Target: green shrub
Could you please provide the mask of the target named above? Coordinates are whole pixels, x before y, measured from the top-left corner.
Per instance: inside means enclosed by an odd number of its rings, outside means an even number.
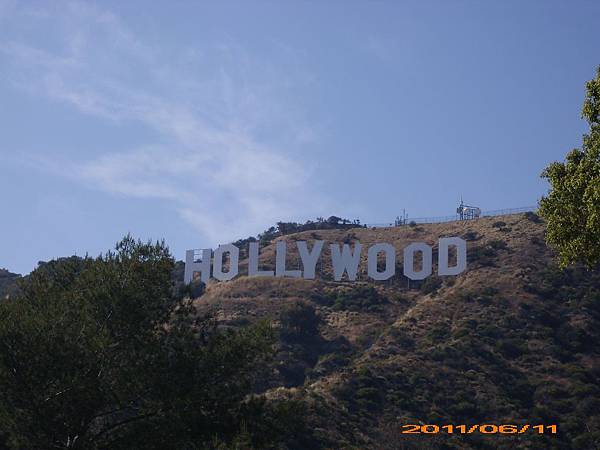
[[[526,343],[521,340],[515,339],[506,339],[497,341],[497,347],[501,354],[508,358],[516,358],[527,352],[527,348]]]
[[[492,258],[497,255],[497,252],[492,248],[488,246],[475,246],[468,249],[468,255],[469,261],[473,261],[473,262],[477,261],[482,262],[486,261],[487,262]]]
[[[206,286],[205,283],[202,282],[198,279],[194,279],[188,286],[184,288],[186,293],[188,294],[191,299],[195,299],[200,297],[204,294]]]
[[[408,350],[412,350],[415,346],[415,342],[413,338],[409,335],[407,331],[401,328],[396,327],[392,327],[389,331],[390,335],[394,338],[396,343],[401,347]]]
[[[449,409],[451,413],[454,417],[462,417],[460,418],[469,417],[474,417],[478,414],[478,409],[476,404],[466,400],[463,400],[450,407]]]
[[[435,293],[442,285],[442,278],[437,276],[431,276],[426,278],[421,285],[420,289],[422,293],[427,294]]]
[[[354,288],[342,291],[334,292],[328,294],[329,298],[333,299],[333,309],[338,310],[363,311],[379,311],[382,305],[387,301],[380,296],[378,292],[373,286],[364,285],[360,285]]]
[[[462,237],[467,241],[473,241],[479,239],[480,237],[477,232],[469,230],[470,231],[465,232]]]
[[[282,338],[287,339],[300,339],[315,336],[318,332],[318,328],[320,319],[317,315],[314,307],[306,302],[297,302],[286,308],[282,313],[280,317]]]
[[[436,324],[425,333],[426,339],[431,343],[437,343],[441,342],[450,338],[450,327],[446,324],[440,323]]]
[[[536,236],[532,236],[530,240],[531,243],[538,246],[542,246],[545,245],[545,241]]]
[[[534,212],[529,211],[523,214],[526,219],[535,223],[539,223],[541,222],[541,218]]]
[[[489,247],[490,247],[495,250],[503,250],[507,248],[507,245],[505,241],[499,240],[492,240],[488,242]]]

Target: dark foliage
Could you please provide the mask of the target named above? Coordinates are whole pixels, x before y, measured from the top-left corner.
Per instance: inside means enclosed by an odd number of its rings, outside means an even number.
[[[381,307],[386,301],[373,286],[367,285],[357,285],[356,287],[348,289],[344,289],[328,292],[325,296],[325,302],[336,310],[365,311],[379,311]]]
[[[535,223],[540,223],[542,220],[539,215],[534,212],[530,211],[524,213],[524,217],[528,220]]]
[[[313,221],[308,219],[305,223],[287,222],[277,222],[276,226],[273,226],[261,233],[256,237],[251,236],[247,238],[236,241],[233,244],[240,248],[240,257],[247,257],[247,247],[250,242],[259,242],[261,247],[266,246],[276,238],[282,236],[305,231],[339,229],[348,229],[366,226],[361,224],[359,219],[352,220],[346,219],[335,216],[331,216],[326,219],[320,217]]]
[[[0,300],[4,299],[7,296],[11,296],[15,295],[18,291],[17,280],[22,277],[18,274],[12,273],[5,269],[0,269]]]
[[[180,448],[191,449],[218,448],[281,448],[291,444],[302,435],[302,405],[287,401],[269,403],[254,390],[274,351],[274,335],[268,322],[234,331],[218,331],[209,319],[192,319],[190,301],[176,294],[173,279],[174,262],[164,243],[144,244],[127,236],[116,246],[116,251],[97,258],[68,258],[40,265],[21,285],[18,296],[0,303],[0,448],[31,449],[63,448],[82,449]]]
[[[421,285],[420,289],[422,293],[427,294],[435,294],[440,287],[442,286],[443,282],[442,278],[437,276],[432,275],[432,276],[426,278]]]

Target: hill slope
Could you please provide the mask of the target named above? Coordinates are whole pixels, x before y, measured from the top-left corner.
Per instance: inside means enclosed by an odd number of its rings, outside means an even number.
[[[365,247],[376,242],[389,242],[399,250],[411,242],[422,241],[435,247],[439,236],[460,236],[468,241],[468,270],[456,277],[431,277],[423,282],[410,282],[402,274],[401,260],[395,278],[384,282],[374,282],[361,273],[358,282],[333,281],[328,253],[325,249],[317,270],[318,280],[239,277],[228,283],[210,282],[204,294],[195,301],[199,313],[212,312],[223,326],[236,326],[269,316],[280,324],[281,334],[277,362],[265,387],[271,396],[303,397],[309,406],[309,420],[315,435],[315,448],[373,448],[384,449],[441,448],[489,449],[502,448],[600,448],[600,272],[575,268],[558,270],[553,254],[544,243],[544,224],[532,213],[482,219],[474,221],[380,229],[318,230],[285,236],[286,241],[323,239],[335,243],[360,241]],[[520,434],[443,433],[437,434],[401,434],[401,425],[414,423],[444,425],[509,424],[558,425],[558,434],[530,430]],[[261,249],[261,265],[274,267],[274,242]],[[289,267],[297,267],[299,257],[289,246]]]

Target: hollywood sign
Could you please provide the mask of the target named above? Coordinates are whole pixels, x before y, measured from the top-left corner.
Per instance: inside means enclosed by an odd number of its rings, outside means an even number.
[[[324,245],[324,241],[316,240],[309,251],[307,241],[296,241],[298,251],[303,269],[287,269],[286,264],[287,243],[280,239],[276,244],[276,259],[275,270],[260,270],[259,265],[259,242],[250,242],[248,250],[248,277],[288,277],[310,279],[315,279],[316,266]],[[200,280],[207,283],[211,276],[220,281],[229,281],[239,274],[239,249],[232,244],[221,245],[216,249],[186,250],[184,283],[191,283],[195,273],[200,273]],[[467,265],[466,252],[466,241],[457,237],[445,237],[438,240],[438,276],[457,275],[464,271]],[[421,241],[409,245],[403,249],[403,274],[411,280],[422,280],[432,274],[432,247]],[[367,249],[367,275],[374,280],[387,280],[395,275],[396,267],[396,248],[387,243],[376,243]],[[349,281],[356,280],[363,248],[357,241],[352,249],[347,243],[341,247],[337,244],[330,244],[331,261],[335,280],[340,282],[345,272]],[[454,265],[449,265],[450,247],[455,249],[456,259]],[[415,270],[415,253],[421,253],[420,270]],[[377,266],[380,253],[384,256],[385,266],[382,270]],[[225,254],[229,259],[226,272],[224,261]],[[195,255],[201,255],[198,259]]]

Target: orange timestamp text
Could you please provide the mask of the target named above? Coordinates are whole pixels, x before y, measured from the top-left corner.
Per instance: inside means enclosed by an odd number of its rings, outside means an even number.
[[[461,424],[457,425],[451,424],[444,425],[426,424],[406,424],[401,426],[401,434],[435,434],[439,433],[456,434],[470,434],[474,433],[489,434],[521,434],[527,432],[536,432],[539,434],[547,433],[552,434],[557,434],[557,424],[545,425],[541,424],[535,425],[526,424],[522,425],[508,424],[481,424],[469,425]]]

